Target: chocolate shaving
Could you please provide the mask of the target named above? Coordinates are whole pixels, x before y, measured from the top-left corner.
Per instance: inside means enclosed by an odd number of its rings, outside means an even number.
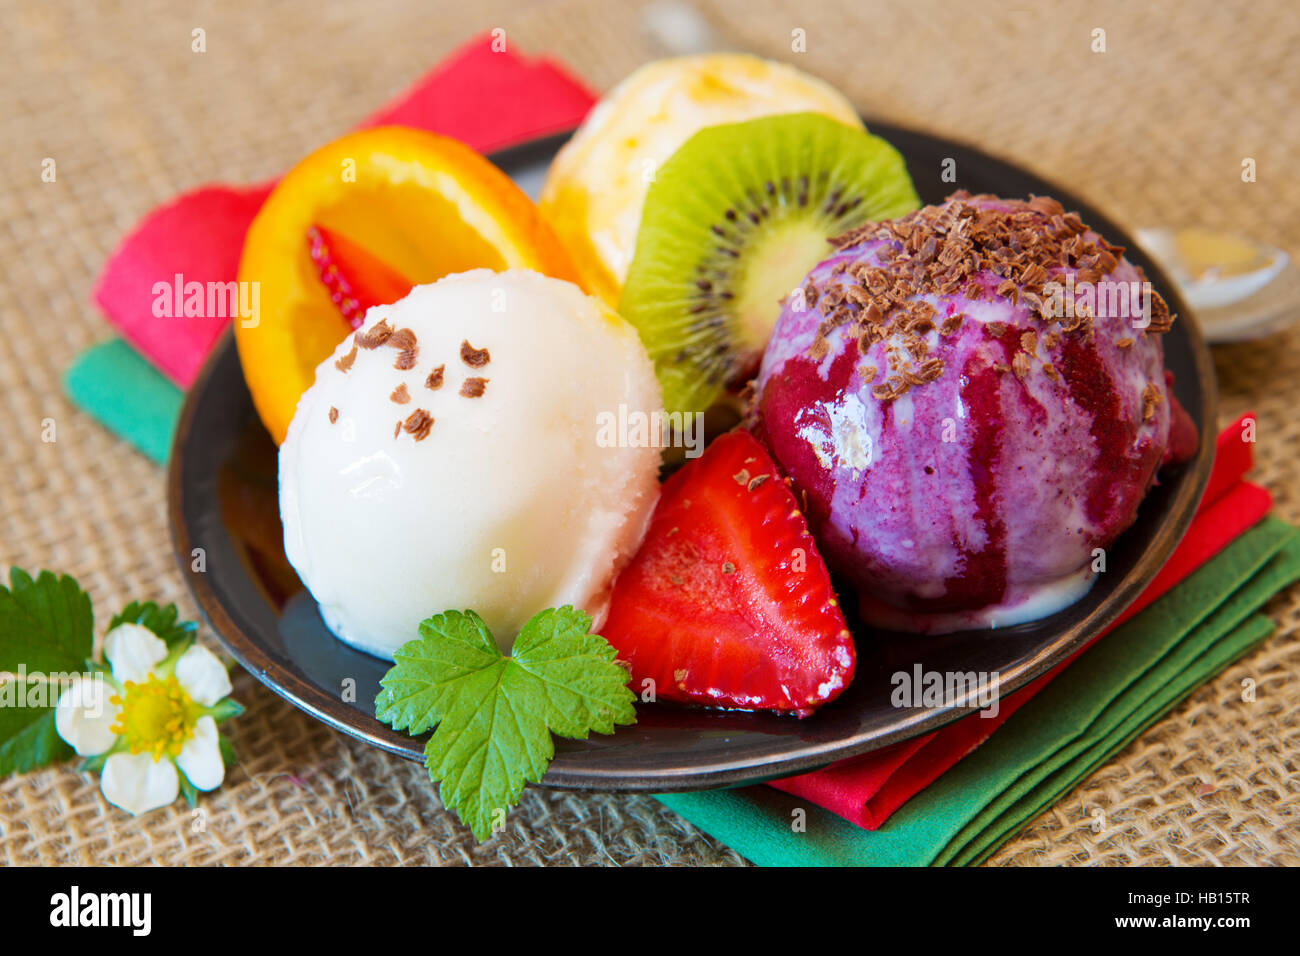
[[[341,372],[346,373],[352,366],[358,354],[358,349],[354,339],[354,344],[350,351],[340,358],[335,361],[335,367]]]
[[[409,370],[416,365],[418,349],[412,348],[400,352],[394,362],[393,367],[398,370]]]
[[[484,393],[486,384],[489,379],[478,377],[470,377],[465,379],[460,388],[459,393],[462,397],[473,398],[481,397]]]
[[[986,334],[1000,339],[1013,327],[1026,359],[1007,368],[1024,378],[1040,341],[1050,351],[1060,333],[1093,336],[1093,315],[1076,310],[1073,319],[1059,321],[1061,298],[1047,298],[1046,286],[1054,280],[1064,281],[1072,271],[1079,281],[1096,281],[1118,268],[1123,251],[1091,232],[1076,213],[1067,213],[1056,199],[1035,196],[1024,202],[958,192],[938,206],[929,206],[894,221],[866,224],[831,240],[836,251],[872,242],[859,261],[841,260],[830,273],[845,278],[821,286],[814,301],[823,320],[808,354],[819,361],[830,348],[822,343],[838,326],[849,325],[862,355],[877,341],[890,341],[889,381],[873,387],[873,395],[883,401],[892,400],[942,369],[943,351],[925,338],[937,325],[940,336],[952,335],[961,325],[963,317],[938,318],[929,296],[963,294],[970,300],[980,300],[990,288],[1037,324],[1027,330],[1021,321],[985,323]],[[1166,331],[1173,319],[1164,301],[1153,295],[1150,332]],[[1059,381],[1061,374],[1048,364],[1045,373]]]
[[[1011,367],[1016,377],[1022,381],[1026,379],[1030,370],[1030,358],[1028,354],[1024,352],[1018,352],[1012,359]]]
[[[1148,383],[1142,394],[1143,404],[1143,422],[1148,421],[1154,416],[1156,407],[1163,401],[1160,391],[1154,383]]]
[[[388,339],[385,344],[399,351],[405,351],[414,350],[417,345],[417,339],[415,334],[410,328],[404,328],[393,333]]]
[[[472,368],[481,368],[490,362],[490,356],[488,348],[476,349],[467,340],[463,340],[460,347],[460,357],[464,364]]]
[[[404,404],[410,402],[410,396],[407,387],[405,383],[401,383],[393,391],[390,395],[390,400],[395,403]]]
[[[1170,313],[1167,304],[1159,294],[1152,292],[1151,299],[1151,322],[1147,330],[1154,333],[1162,333],[1168,331],[1172,326],[1175,317]]]
[[[412,435],[415,441],[422,441],[428,434],[435,419],[425,409],[417,409],[407,418],[402,426],[407,433]]]
[[[338,408],[331,406],[328,414],[329,422],[332,424],[336,423],[339,416]]]
[[[367,350],[373,350],[385,344],[394,334],[394,330],[388,325],[387,320],[382,320],[366,332],[354,335],[354,345]]]
[[[443,384],[445,371],[445,364],[438,366],[431,371],[425,381],[425,387],[431,390],[437,390],[441,388]]]

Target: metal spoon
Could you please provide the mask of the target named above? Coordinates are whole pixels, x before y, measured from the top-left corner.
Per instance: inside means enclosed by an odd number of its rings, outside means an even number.
[[[1213,343],[1239,342],[1272,334],[1300,317],[1300,272],[1285,251],[1247,237],[1192,227],[1180,229],[1158,228],[1137,230],[1136,237],[1147,253],[1158,262],[1178,287],[1183,298],[1194,311],[1207,340]]]

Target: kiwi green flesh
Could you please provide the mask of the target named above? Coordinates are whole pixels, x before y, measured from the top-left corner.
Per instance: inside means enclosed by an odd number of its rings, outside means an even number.
[[[619,312],[638,329],[657,369],[668,411],[702,411],[755,371],[781,308],[781,302],[831,250],[828,239],[866,222],[894,218],[920,206],[902,157],[884,140],[817,114],[784,114],[704,129],[693,136],[661,167],[647,194],[635,252],[623,290]]]

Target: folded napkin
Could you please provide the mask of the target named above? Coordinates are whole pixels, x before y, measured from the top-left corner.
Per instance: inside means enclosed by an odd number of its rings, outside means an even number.
[[[1082,650],[1001,702],[996,718],[971,715],[934,732],[806,774],[771,782],[771,786],[810,801],[868,829],[878,829],[893,811],[945,772],[988,737],[1020,707],[1063,671]],[[1161,572],[1111,628],[1129,619],[1210,558],[1271,510],[1271,499],[1266,489],[1241,481],[1252,464],[1253,443],[1242,440],[1244,425],[1254,417],[1248,412],[1219,435],[1213,468],[1196,519]]]
[[[952,726],[966,726],[973,751],[952,762],[944,751],[939,772],[874,832],[813,804],[812,800],[762,786],[723,791],[660,795],[660,800],[697,826],[759,865],[963,865],[981,862],[1026,823],[1078,784],[1191,692],[1264,639],[1274,627],[1258,610],[1275,593],[1300,579],[1300,531],[1268,517],[1238,537],[1141,612],[1078,655],[1034,694],[1020,701],[988,738],[966,718]],[[1187,546],[1203,553],[1215,522],[1229,514],[1211,507],[1195,520],[1200,529]],[[922,759],[929,743],[914,744],[907,756],[891,758],[896,769]],[[1267,497],[1243,483],[1254,503],[1238,512],[1238,520]],[[798,809],[805,811],[803,829],[792,827]]]
[[[181,400],[175,385],[188,387],[230,319],[223,317],[177,319],[153,315],[154,284],[181,275],[184,282],[234,281],[245,232],[274,182],[250,186],[205,186],[183,195],[147,214],[105,263],[94,292],[95,301],[130,346],[117,339],[92,348],[80,356],[65,374],[64,388],[74,403],[159,463],[164,462]],[[596,97],[561,68],[545,60],[528,61],[508,50],[493,50],[493,37],[483,36],[463,46],[400,97],[363,122],[362,127],[397,124],[417,127],[452,136],[484,153],[574,128],[592,107]]]

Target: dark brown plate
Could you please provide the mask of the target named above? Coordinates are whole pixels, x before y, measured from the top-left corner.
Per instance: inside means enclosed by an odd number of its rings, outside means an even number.
[[[663,792],[735,785],[799,773],[935,729],[967,712],[964,699],[942,709],[900,709],[890,705],[891,674],[919,665],[926,671],[996,673],[995,691],[1003,696],[1043,673],[1105,627],[1145,588],[1184,534],[1204,489],[1212,460],[1216,394],[1211,361],[1199,331],[1169,282],[1128,236],[1095,208],[1023,170],[966,146],[873,122],[871,128],[902,151],[924,202],[935,203],[957,188],[1015,197],[1052,194],[1108,238],[1124,245],[1180,318],[1164,337],[1166,361],[1175,376],[1174,391],[1201,431],[1201,449],[1193,462],[1163,471],[1134,523],[1108,554],[1108,569],[1084,599],[1048,619],[1002,630],[921,637],[855,630],[860,658],[855,682],[842,697],[807,720],[647,704],[640,707],[637,725],[586,741],[557,741],[557,752],[543,783],[562,788]],[[374,720],[372,704],[387,664],[333,639],[283,556],[277,498],[275,448],[255,415],[230,335],[226,335],[188,394],[174,439],[169,476],[169,507],[176,557],[201,611],[235,658],[269,688],[330,726],[409,759],[422,760],[422,744]],[[563,136],[512,149],[492,159],[533,192]],[[955,159],[958,183],[940,181],[944,159]],[[206,570],[195,571],[194,549],[202,548]],[[347,687],[356,688],[352,703],[344,700]]]

